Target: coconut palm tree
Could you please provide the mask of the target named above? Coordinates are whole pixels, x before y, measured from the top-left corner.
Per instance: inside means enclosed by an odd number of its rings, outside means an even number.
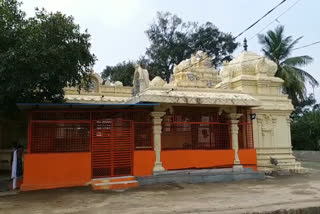
[[[300,67],[307,65],[311,63],[313,59],[309,55],[297,56],[291,56],[295,46],[302,37],[300,37],[294,40],[291,36],[284,36],[284,26],[281,25],[276,27],[274,31],[270,30],[265,34],[258,35],[259,43],[263,45],[262,51],[266,57],[270,59],[276,63],[278,68],[275,76],[284,79],[283,92],[287,94],[292,101],[293,105],[296,106],[300,102],[307,98],[306,93],[306,81],[313,87],[320,85],[314,77]]]

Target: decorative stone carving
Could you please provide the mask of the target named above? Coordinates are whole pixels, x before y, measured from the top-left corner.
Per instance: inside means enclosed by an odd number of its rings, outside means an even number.
[[[262,103],[260,106],[253,108],[253,112],[257,114],[254,129],[254,142],[257,153],[257,165],[259,170],[268,171],[274,170],[274,166],[270,162],[270,157],[285,161],[279,162],[276,170],[282,169],[297,172],[302,172],[304,171],[299,162],[297,162],[292,154],[291,147],[290,122],[287,119],[292,111],[293,107],[287,95],[281,94],[281,87],[283,80],[274,76],[278,67],[274,62],[252,52],[245,51],[230,62],[225,64],[220,76],[222,81],[215,87],[218,89],[223,89],[238,90],[251,95]]]
[[[277,69],[277,68],[276,64],[272,61],[265,58],[253,52],[245,51],[235,58],[228,63],[225,63],[220,75],[221,75],[222,80],[233,78],[238,76],[243,75],[255,76],[259,74],[265,74],[266,76],[273,77]]]
[[[264,57],[263,58],[257,61],[256,66],[256,74],[265,75],[269,77],[274,77],[275,74],[277,70],[277,66],[273,61],[269,60]]]
[[[133,83],[133,95],[135,95],[143,91],[147,88],[149,87],[150,80],[149,79],[149,74],[147,70],[142,68],[141,67],[140,65],[136,65],[135,68]]]
[[[107,79],[104,83],[105,86],[109,86],[110,87],[111,86],[111,82],[108,80]]]
[[[95,93],[99,92],[99,83],[94,79],[90,79],[89,85],[88,87],[88,91],[92,93],[95,92]]]
[[[228,113],[236,112],[234,107],[239,106],[254,107],[253,112],[257,114],[256,120],[253,120],[254,126],[253,132],[255,147],[257,151],[257,161],[258,169],[267,171],[271,169],[270,160],[270,156],[275,158],[288,160],[287,163],[279,162],[279,168],[283,168],[292,170],[301,170],[300,163],[296,161],[292,155],[290,133],[290,123],[289,116],[293,109],[291,102],[286,95],[282,94],[280,89],[283,80],[274,76],[277,68],[275,63],[263,57],[251,52],[244,52],[230,62],[225,64],[220,76],[218,76],[218,72],[212,67],[211,60],[204,52],[199,51],[189,59],[183,61],[174,67],[174,71],[169,83],[165,83],[160,77],[155,77],[150,83],[148,71],[137,65],[134,75],[133,86],[133,98],[130,87],[120,87],[107,85],[101,85],[99,79],[99,93],[82,91],[80,96],[75,89],[66,89],[66,99],[71,102],[118,103],[137,103],[150,102],[161,103],[160,107],[154,107],[153,119],[154,125],[154,136],[156,159],[154,170],[164,170],[160,161],[161,142],[160,138],[161,132],[161,118],[170,105],[178,105],[176,104],[204,106],[207,105],[223,107],[219,110]],[[238,133],[237,120],[238,122],[237,114],[230,116],[233,124],[231,127],[233,149],[238,151],[238,144],[236,142]],[[239,162],[238,152],[235,153],[235,167]]]
[[[184,60],[177,65],[174,66],[173,73],[172,84],[173,86],[186,87],[205,88],[209,88],[213,87],[217,84],[218,80],[218,72],[212,66],[211,60],[205,52],[201,51],[197,51],[196,55],[192,55],[190,59]]]
[[[122,103],[126,102],[130,99],[132,95],[132,91],[131,87],[123,86],[122,82],[116,82],[112,85],[109,80],[103,81],[99,74],[91,73],[90,78],[91,84],[90,82],[88,90],[84,89],[79,91],[76,87],[72,87],[64,88],[65,94],[64,98],[66,99],[66,102],[75,103],[93,103],[97,104],[114,103]]]
[[[157,86],[155,87],[163,86],[167,83],[161,78],[162,77],[156,76],[157,77],[153,78],[149,85],[152,86]]]
[[[99,74],[92,72],[89,76],[90,79],[89,82],[88,92],[93,93],[99,93],[100,91],[100,87],[99,87],[102,83],[103,81]]]
[[[274,128],[276,124],[275,124],[272,116],[270,115],[272,114],[263,114],[259,117],[262,117],[261,129],[262,139],[264,145],[274,146]]]
[[[122,87],[123,85],[123,83],[119,81],[116,81],[114,84],[115,87]]]
[[[103,80],[100,75],[94,72],[93,71],[90,75],[90,78],[96,80],[99,85],[100,83],[100,86],[103,82]]]
[[[151,87],[145,91],[139,94],[135,98],[135,102],[157,102],[162,103],[185,104],[194,104],[228,106],[258,106],[260,105],[259,101],[258,101],[249,95],[245,94],[228,91],[222,91],[211,89],[189,88],[155,87]]]

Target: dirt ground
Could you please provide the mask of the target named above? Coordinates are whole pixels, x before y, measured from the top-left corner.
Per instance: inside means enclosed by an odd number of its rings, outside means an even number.
[[[222,213],[241,213],[265,211],[271,211],[281,209],[311,207],[320,206],[320,163],[304,163],[304,167],[312,167],[311,174],[306,175],[284,176],[274,178],[270,178],[263,181],[246,181],[227,183],[193,184],[165,185],[159,185],[147,187],[142,187],[121,192],[93,192],[88,187],[62,189],[28,192],[24,192],[14,195],[0,197],[0,213],[9,214],[38,214],[42,213],[49,214],[76,214],[101,214],[110,213],[114,214],[133,213]]]

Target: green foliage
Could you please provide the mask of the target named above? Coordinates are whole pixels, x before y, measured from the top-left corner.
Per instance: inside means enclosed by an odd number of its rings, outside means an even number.
[[[163,13],[158,12],[156,21],[152,24],[146,32],[151,44],[147,49],[144,63],[147,65],[151,77],[160,76],[168,81],[172,73],[174,64],[176,64],[189,57],[197,51],[202,50],[208,53],[213,58],[212,62],[216,66],[220,65],[224,60],[231,60],[231,54],[237,46],[231,34],[224,33],[222,32],[210,22],[199,26],[197,22],[190,22],[186,23],[182,21],[182,19],[175,15],[170,14],[169,12]]]
[[[106,66],[101,75],[104,80],[108,80],[112,82],[119,81],[121,81],[122,82],[124,86],[132,86],[133,81],[133,77],[135,69],[135,63],[130,61],[126,62],[126,61],[121,62],[123,63],[119,63],[115,66]]]
[[[284,36],[284,26],[279,26],[273,31],[269,31],[264,35],[259,35],[259,41],[263,46],[262,52],[264,52],[265,56],[274,61],[278,67],[276,75],[284,80],[283,91],[287,93],[292,102],[295,107],[295,110],[292,114],[291,132],[293,149],[300,150],[320,150],[320,111],[319,106],[312,95],[306,96],[306,85],[307,81],[312,87],[318,86],[318,81],[300,67],[307,65],[312,62],[312,58],[308,55],[291,57],[292,52],[295,46],[302,37],[294,40],[291,36]]]
[[[265,56],[272,60],[277,64],[278,68],[275,76],[282,78],[284,81],[283,87],[283,91],[288,94],[289,98],[292,99],[293,105],[296,106],[307,98],[305,85],[307,81],[313,88],[319,85],[318,81],[314,77],[300,67],[310,64],[312,62],[312,58],[306,55],[302,56],[290,57],[295,46],[302,37],[294,40],[291,36],[285,37],[284,32],[284,26],[278,26],[274,31],[270,30],[264,35],[259,35],[259,41],[263,46],[262,51],[264,52]]]
[[[320,110],[319,105],[313,105],[313,107],[307,108],[303,110],[300,114],[295,115],[291,124],[292,145],[294,150],[312,150],[319,151],[320,149]]]
[[[89,81],[89,74],[96,59],[94,55],[90,53],[90,36],[87,32],[81,33],[79,25],[74,23],[73,17],[58,13],[49,13],[44,10],[36,9],[36,13],[34,17],[30,18],[26,18],[24,12],[19,9],[20,3],[16,0],[4,0],[3,4],[0,8],[0,108],[5,109],[9,109],[15,106],[15,103],[22,102],[63,102],[64,93],[63,88],[69,86],[80,87],[87,86]]]
[[[231,54],[238,45],[234,40],[231,34],[221,32],[221,31],[210,22],[200,25],[194,22],[183,22],[182,19],[167,12],[163,13],[158,12],[156,20],[149,28],[146,33],[150,41],[150,45],[147,49],[145,55],[136,61],[149,71],[150,79],[154,78],[155,76],[159,76],[168,81],[173,71],[173,66],[200,50],[207,52],[212,59],[213,65],[216,66],[220,65],[225,60],[231,60]],[[112,67],[107,66],[103,73],[108,72],[108,75],[104,75],[106,79],[111,73],[113,74],[109,76],[111,81],[121,81],[126,85],[132,84],[130,75],[130,80],[128,83],[129,76],[131,73],[131,66],[125,66],[126,62],[124,62]]]
[[[297,118],[301,116],[308,110],[312,108],[316,108],[318,105],[317,103],[316,105],[316,100],[313,94],[310,94],[310,95],[296,105],[294,110],[291,115],[291,116],[293,119]]]

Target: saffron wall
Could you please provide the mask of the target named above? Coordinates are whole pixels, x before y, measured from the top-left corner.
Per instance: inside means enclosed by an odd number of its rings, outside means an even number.
[[[257,171],[257,157],[256,150],[254,149],[242,149],[238,151],[240,162],[244,167],[250,167]]]
[[[163,166],[166,170],[184,169],[193,168],[204,168],[223,167],[232,166],[234,159],[234,150],[168,150],[161,152],[161,159]]]
[[[20,190],[26,191],[30,190],[43,189],[47,189],[63,187],[80,186],[88,184],[91,180],[91,153],[90,152],[86,153],[64,153],[30,154],[26,154],[24,157],[24,176],[23,183]]]
[[[161,159],[163,166],[166,170],[170,170],[200,168],[213,168],[232,167],[234,160],[234,150],[169,150],[161,152]],[[256,149],[245,149],[243,150],[239,150],[239,155],[240,163],[245,167],[250,167],[256,170],[257,162]]]
[[[133,173],[134,176],[142,176],[151,175],[153,174],[153,170],[155,159],[155,152],[151,150],[149,151],[134,151]]]
[[[23,183],[21,187],[23,191],[64,187],[79,186],[87,185],[91,180],[91,152],[86,153],[62,153],[40,154],[26,154],[24,157],[24,176]],[[188,169],[197,168],[232,167],[234,159],[234,150],[168,150],[161,152],[161,159],[163,166],[166,170]],[[155,151],[134,151],[133,174],[135,176],[145,176],[152,175],[152,172],[155,160]],[[245,167],[251,167],[256,170],[256,166],[257,162],[255,149],[249,149],[245,150],[239,150],[239,156],[241,163]]]

